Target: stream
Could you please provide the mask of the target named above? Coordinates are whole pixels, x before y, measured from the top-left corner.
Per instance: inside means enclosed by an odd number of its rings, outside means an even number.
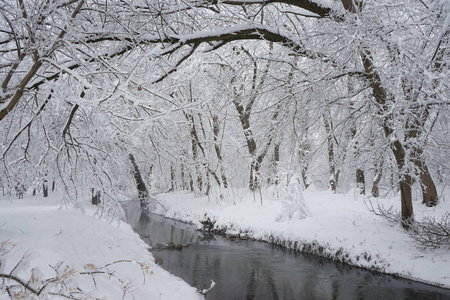
[[[153,247],[152,254],[162,267],[200,290],[209,288],[213,279],[217,285],[207,293],[206,299],[217,300],[253,299],[257,300],[272,299],[304,299],[308,300],[321,299],[381,299],[385,300],[390,299],[450,299],[450,290],[366,270],[312,255],[289,250],[279,246],[257,241],[237,239],[233,240],[220,236],[203,233],[195,230],[195,226],[156,215],[149,216],[141,211],[138,200],[123,204],[128,222],[147,244]],[[176,244],[190,244],[180,250],[156,249],[157,245],[169,242]]]

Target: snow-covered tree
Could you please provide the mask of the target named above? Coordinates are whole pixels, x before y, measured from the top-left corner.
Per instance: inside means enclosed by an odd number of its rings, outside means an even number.
[[[434,206],[439,200],[431,166],[439,165],[431,152],[444,144],[435,124],[446,118],[449,92],[449,4],[444,1],[358,1],[354,0],[328,1],[303,0],[255,1],[161,1],[141,0],[112,2],[83,0],[13,1],[2,0],[0,4],[2,30],[0,34],[2,49],[0,53],[2,92],[0,96],[0,116],[2,140],[2,171],[11,187],[32,170],[34,179],[58,174],[66,188],[94,179],[101,185],[116,186],[118,175],[113,166],[126,166],[130,170],[129,153],[141,164],[152,159],[145,167],[165,174],[160,180],[174,182],[176,170],[187,170],[197,182],[215,182],[224,186],[224,178],[242,168],[242,157],[236,160],[236,152],[248,158],[250,189],[259,187],[261,177],[272,162],[264,157],[273,148],[273,161],[288,160],[286,136],[296,137],[295,151],[303,165],[302,177],[305,181],[313,155],[326,157],[334,185],[339,185],[343,176],[361,178],[362,171],[374,169],[374,183],[378,184],[386,161],[394,160],[397,170],[389,172],[399,177],[392,184],[400,186],[403,219],[405,228],[412,219],[412,187],[414,182],[420,183],[423,203]],[[201,91],[205,81],[206,89],[216,86],[221,93]],[[285,120],[297,120],[301,114],[306,118],[288,127]],[[222,139],[218,139],[217,125],[222,126]],[[292,108],[308,110],[293,114]],[[239,148],[243,137],[245,151]],[[125,177],[132,181],[130,171]],[[381,161],[380,153],[387,154]]]

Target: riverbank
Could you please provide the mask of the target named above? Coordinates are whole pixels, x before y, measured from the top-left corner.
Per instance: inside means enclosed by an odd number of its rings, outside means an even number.
[[[0,274],[10,276],[10,280],[0,280],[0,286],[5,283],[10,286],[9,293],[28,299],[32,290],[39,291],[43,286],[47,285],[36,299],[48,299],[46,295],[56,294],[71,296],[76,299],[203,299],[194,288],[156,265],[154,259],[147,246],[132,229],[129,225],[121,221],[102,219],[95,207],[85,203],[84,215],[76,208],[61,206],[62,194],[52,193],[49,198],[26,196],[22,199],[9,200],[0,196]],[[8,290],[0,287],[0,299],[8,299]],[[20,279],[27,287],[13,288],[19,284],[16,279]]]
[[[214,224],[214,228],[227,234],[277,243],[289,248],[311,253],[348,263],[357,266],[447,288],[450,288],[450,275],[447,270],[450,263],[450,249],[425,249],[419,245],[397,224],[391,223],[369,211],[366,204],[369,200],[376,207],[378,201],[387,208],[399,209],[400,201],[397,197],[382,199],[369,198],[353,192],[346,194],[333,194],[328,191],[304,191],[303,196],[306,207],[307,217],[302,219],[300,213],[294,214],[291,219],[286,218],[286,194],[278,190],[268,190],[255,194],[245,190],[230,190],[219,195],[199,196],[186,192],[175,192],[156,195],[157,202],[153,207],[152,211],[170,218],[195,223],[200,229],[201,225],[199,221],[209,219]],[[438,218],[446,212],[450,211],[450,202],[443,201],[436,207],[430,208],[414,202],[416,219],[420,219],[427,216]]]

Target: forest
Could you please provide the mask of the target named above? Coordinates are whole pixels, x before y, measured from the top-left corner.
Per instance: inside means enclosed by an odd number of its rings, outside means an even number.
[[[255,299],[257,285],[275,289],[263,292],[275,299],[286,292],[304,286],[299,295],[317,288],[317,299],[348,299],[340,281],[349,283],[357,297],[368,280],[382,284],[368,294],[383,298],[417,295],[448,296],[450,284],[446,265],[450,259],[450,179],[450,2],[446,0],[7,0],[0,0],[0,294],[11,299],[45,299],[61,297],[68,299],[201,299],[213,288],[212,297],[233,298],[225,292],[245,292],[247,299]],[[204,247],[182,263],[205,277],[206,282],[183,282],[157,265],[159,260],[148,251],[156,245],[144,242],[151,219],[146,212],[203,226],[204,231],[227,234],[226,251],[201,261],[208,249],[203,235],[182,222],[181,229],[163,220],[171,239],[179,229],[183,238],[177,253],[188,253],[191,240]],[[296,251],[282,253],[296,265],[298,253],[307,253],[375,271],[436,285],[437,289],[390,280],[372,280],[372,272],[346,279],[348,265],[334,269],[310,264],[310,273],[301,285],[295,276],[302,268],[272,273],[279,265],[267,266],[276,244]],[[254,253],[269,245],[266,259],[251,255],[234,265],[226,260],[229,249],[246,243],[255,243]],[[229,282],[213,281],[228,277],[237,268],[249,283],[238,288]],[[311,283],[310,279],[325,270],[327,288]],[[210,262],[218,263],[210,279],[207,272]],[[294,283],[277,282],[290,276]],[[206,272],[196,270],[204,262]],[[383,283],[392,281],[392,286],[384,288]],[[164,237],[157,244],[171,242]]]
[[[100,195],[104,205],[114,205],[118,195],[137,193],[138,184],[151,191],[189,190],[206,196],[213,190],[245,187],[253,191],[272,185],[286,184],[293,175],[298,176],[304,188],[315,187],[340,192],[355,188],[361,193],[376,197],[392,193],[400,195],[402,224],[407,229],[414,220],[413,201],[419,201],[429,206],[437,205],[449,181],[449,68],[450,6],[448,1],[414,0],[389,1],[327,0],[227,0],[223,1],[137,0],[118,1],[98,0],[1,0],[0,5],[1,19],[0,42],[0,135],[0,181],[4,196],[22,191],[41,193],[55,182],[65,193],[65,200],[75,204],[82,195]]]

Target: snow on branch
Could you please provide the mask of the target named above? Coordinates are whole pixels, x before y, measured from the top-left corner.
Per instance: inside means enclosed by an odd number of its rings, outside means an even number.
[[[323,3],[319,3],[319,1],[303,0],[266,0],[268,1],[260,0],[225,0],[220,2],[229,5],[237,5],[241,6],[246,5],[264,5],[276,3],[282,3],[297,7],[305,10],[318,16],[323,17],[329,16],[333,11],[330,7],[325,6]],[[211,3],[215,4],[219,1],[215,0],[212,0]]]
[[[86,43],[96,43],[106,41],[124,41],[131,44],[126,46],[121,50],[116,52],[114,55],[120,55],[132,49],[138,45],[163,44],[171,45],[169,52],[166,48],[161,54],[169,54],[180,48],[181,46],[189,44],[194,45],[204,43],[220,43],[220,46],[233,41],[246,40],[265,40],[277,43],[289,48],[297,55],[312,59],[327,59],[323,54],[310,51],[306,49],[292,38],[286,32],[281,32],[279,28],[261,25],[254,24],[250,25],[239,25],[226,30],[207,31],[184,35],[179,35],[175,34],[162,37],[155,35],[144,35],[138,39],[131,37],[112,35],[107,35],[103,34],[99,37],[87,39]]]
[[[328,5],[332,3],[324,3],[324,1],[298,0],[222,0],[224,1],[216,0],[207,0],[205,1],[194,1],[187,3],[183,7],[172,10],[169,10],[158,12],[162,15],[166,15],[176,13],[183,11],[188,10],[195,8],[207,8],[217,12],[219,12],[213,7],[219,4],[237,6],[242,6],[259,5],[263,6],[271,4],[281,3],[300,8],[306,12],[305,15],[318,17],[318,18],[330,16],[336,10]],[[141,6],[136,7],[142,11],[147,11],[149,7]]]
[[[227,30],[201,32],[185,35],[169,35],[162,38],[155,35],[144,35],[138,40],[130,36],[114,35],[107,35],[103,34],[99,37],[87,39],[85,43],[98,43],[108,41],[118,41],[124,43],[121,47],[112,47],[113,51],[106,53],[96,58],[84,57],[84,63],[91,63],[110,59],[117,57],[133,50],[139,45],[141,46],[163,44],[167,46],[160,51],[156,51],[155,56],[162,56],[170,54],[176,51],[185,45],[192,45],[192,48],[188,55],[182,58],[171,73],[175,71],[179,64],[192,54],[201,43],[213,43],[213,50],[233,41],[246,40],[266,40],[274,42],[289,48],[296,54],[303,57],[313,59],[320,59],[323,61],[330,61],[325,55],[305,49],[302,45],[298,43],[286,33],[281,31],[276,27],[272,27],[253,24],[255,25],[242,25],[233,27]],[[48,75],[33,82],[27,88],[27,90],[32,90],[49,81],[58,79],[62,73],[68,73],[72,74],[74,70],[80,67],[83,63],[80,57],[78,62],[70,62],[65,65],[58,65],[59,70],[52,74]],[[154,82],[158,82],[166,77]],[[40,63],[44,62],[43,59]]]

